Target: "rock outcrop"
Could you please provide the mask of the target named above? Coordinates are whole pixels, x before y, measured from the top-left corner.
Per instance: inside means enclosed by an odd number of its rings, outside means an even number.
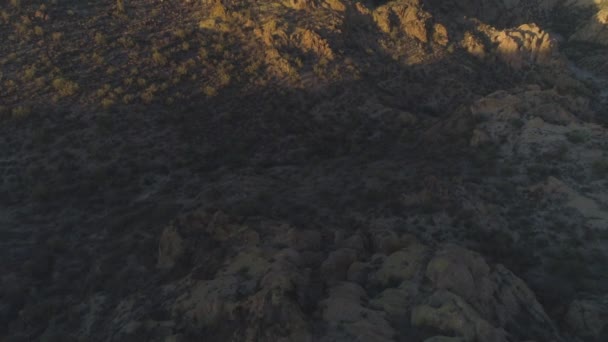
[[[534,64],[547,65],[554,61],[558,58],[557,49],[557,42],[548,34],[535,25],[524,24],[515,29],[507,30],[493,34],[492,41],[497,44],[496,53],[501,60],[515,69],[521,69],[522,67]]]
[[[172,314],[172,321],[179,326],[185,324],[193,331],[204,330],[226,339],[278,341],[282,340],[297,341],[394,341],[401,333],[403,319],[411,323],[411,328],[455,336],[454,340],[469,341],[503,341],[532,339],[562,341],[558,331],[529,288],[516,276],[501,265],[489,265],[479,254],[452,244],[444,244],[434,248],[422,244],[410,235],[397,236],[380,230],[359,243],[341,237],[330,242],[313,231],[304,231],[271,222],[275,242],[260,240],[255,229],[234,223],[222,213],[204,214],[195,212],[177,221],[165,229],[160,239],[159,264],[166,272],[178,266],[170,261],[180,255],[192,268],[186,276],[163,288],[163,304]],[[319,325],[326,327],[320,331],[312,328]],[[573,313],[572,324],[579,324]],[[356,269],[366,271],[358,276]],[[322,258],[308,256],[317,254]]]

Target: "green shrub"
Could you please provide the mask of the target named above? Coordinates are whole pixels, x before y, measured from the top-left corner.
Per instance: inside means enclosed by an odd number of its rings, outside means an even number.
[[[572,143],[578,144],[585,143],[589,138],[589,134],[583,131],[579,130],[573,130],[575,131],[571,131],[566,134],[567,139]]]
[[[76,83],[62,78],[57,78],[52,81],[52,85],[54,89],[58,92],[61,97],[65,97],[74,95],[78,90],[80,86]]]
[[[600,177],[604,177],[608,176],[608,159],[603,158],[592,163],[592,170],[595,175]]]

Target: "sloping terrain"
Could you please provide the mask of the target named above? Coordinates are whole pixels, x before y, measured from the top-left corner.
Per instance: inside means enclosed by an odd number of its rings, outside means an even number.
[[[15,341],[529,341],[608,341],[608,2],[601,0],[352,1],[348,0],[59,1],[11,0],[0,6],[0,340]]]

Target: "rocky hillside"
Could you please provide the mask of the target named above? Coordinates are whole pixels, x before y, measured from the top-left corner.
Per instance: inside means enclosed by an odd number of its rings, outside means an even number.
[[[608,339],[608,0],[368,0],[179,0],[70,1],[8,0],[0,8],[0,341],[252,341],[588,342]]]

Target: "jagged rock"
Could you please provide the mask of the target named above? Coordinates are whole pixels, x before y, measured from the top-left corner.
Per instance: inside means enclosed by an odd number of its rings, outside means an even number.
[[[468,342],[480,341],[495,342],[507,342],[506,332],[501,329],[493,327],[490,323],[482,318],[471,306],[458,296],[448,291],[438,291],[428,299],[428,304],[421,305],[414,308],[411,317],[412,326],[433,328],[442,332],[456,334],[462,337]]]
[[[445,26],[439,23],[436,23],[433,28],[433,41],[438,44],[444,46],[446,46],[449,42],[449,37],[448,32]]]
[[[387,7],[381,7],[373,12],[373,19],[377,26],[382,32],[386,33],[390,33],[393,27],[394,23],[391,22],[391,17],[392,11]]]
[[[468,303],[483,317],[496,326],[511,327],[510,333],[516,334],[527,337],[537,337],[527,335],[541,330],[544,338],[554,338],[558,337],[557,329],[536,299],[534,295],[524,282],[502,266],[498,265],[493,269],[477,254],[453,245],[446,245],[436,253],[434,258],[429,262],[426,273],[428,278],[433,282],[433,286],[439,289],[450,291]],[[515,323],[524,317],[527,317],[526,327]],[[530,326],[536,327],[532,330]]]
[[[562,96],[554,90],[542,90],[535,85],[530,87],[512,92],[500,91],[489,95],[475,102],[470,108],[473,116],[487,120],[475,128],[470,143],[474,146],[480,146],[490,142],[498,144],[506,141],[523,139],[522,135],[528,132],[521,132],[522,127],[513,126],[513,122],[519,122],[532,124],[529,120],[536,119],[541,119],[543,123],[548,123],[563,126],[577,124],[580,120],[573,112],[584,113],[587,106],[584,102],[580,102],[575,99]],[[529,131],[534,131],[532,126]],[[548,129],[549,125],[544,125]]]
[[[312,0],[282,0],[283,5],[284,5],[290,8],[298,10],[302,10],[312,8],[316,6],[316,1]]]
[[[324,58],[328,60],[333,60],[334,54],[328,42],[316,33],[310,30],[302,29],[298,30],[292,35],[291,40],[295,46],[299,47],[302,51],[306,53],[310,52],[315,54],[319,58]]]
[[[565,319],[568,325],[574,330],[577,335],[589,338],[592,338],[598,341],[602,341],[608,338],[608,296],[598,297],[588,299],[576,300],[571,303],[568,309]]]
[[[515,69],[519,69],[532,64],[548,65],[554,60],[557,53],[557,42],[546,32],[541,30],[537,25],[531,24],[524,24],[515,29],[498,32],[492,36],[492,41],[498,44],[496,52],[500,60],[507,64]]]
[[[333,10],[342,12],[346,10],[346,6],[343,1],[339,0],[324,0],[323,3],[326,6]]]
[[[480,59],[484,59],[486,56],[486,50],[485,46],[482,41],[473,34],[467,31],[464,35],[463,39],[460,44],[468,53]]]
[[[426,44],[429,40],[428,36],[427,23],[430,18],[429,14],[416,7],[410,6],[403,8],[394,10],[401,23],[401,26],[405,33],[410,36],[417,39]]]

